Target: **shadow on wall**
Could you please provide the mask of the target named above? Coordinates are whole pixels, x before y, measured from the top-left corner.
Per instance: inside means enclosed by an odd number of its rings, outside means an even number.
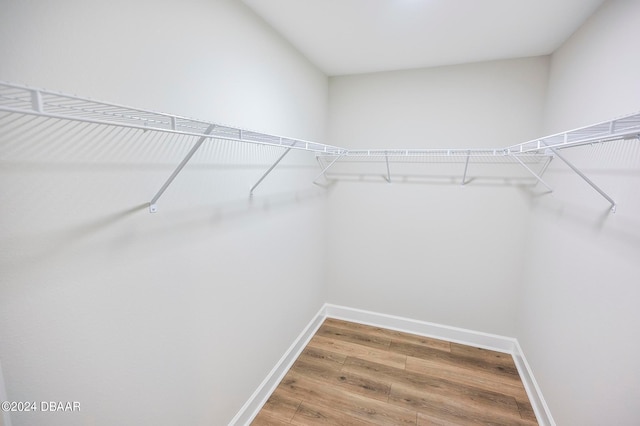
[[[157,239],[163,239],[173,234],[192,231],[196,228],[200,233],[227,226],[235,222],[241,227],[242,222],[263,216],[275,211],[295,205],[300,205],[313,200],[326,197],[326,193],[318,190],[311,190],[272,194],[267,196],[247,198],[222,204],[212,205],[205,208],[175,210],[155,215],[170,215],[169,221],[162,221],[163,225],[154,225],[135,228],[135,237],[151,244]],[[44,261],[54,261],[59,256],[71,250],[77,245],[83,244],[83,248],[87,248],[87,242],[107,230],[135,221],[150,221],[149,217],[148,202],[121,211],[113,212],[80,224],[66,227],[47,232],[29,235],[25,234],[11,238],[10,245],[15,246],[38,248],[17,258],[2,268],[23,268]],[[117,245],[126,245],[127,236],[120,233],[114,233],[110,242],[95,238],[94,243],[102,245],[106,243],[113,245],[115,250]],[[164,225],[170,223],[169,227]]]
[[[610,238],[624,245],[629,246],[635,250],[640,250],[640,218],[624,213],[624,206],[618,208],[617,213],[613,213],[606,200],[602,200],[603,207],[597,209],[581,204],[569,202],[565,200],[560,201],[556,198],[553,202],[537,202],[532,199],[532,209],[545,215],[547,219],[554,220],[561,224],[572,227],[579,227],[588,231],[593,235],[604,238]]]
[[[640,140],[632,139],[571,149],[570,161],[602,190],[614,199],[617,204],[616,212],[612,213],[610,203],[577,174],[559,160],[554,160],[555,166],[549,169],[547,175],[555,190],[552,197],[530,197],[532,211],[539,213],[544,220],[554,221],[561,227],[578,227],[592,235],[597,239],[610,239],[621,253],[629,254],[629,247],[635,254],[640,248],[640,200],[637,196],[637,189],[640,184]]]
[[[170,196],[179,199],[164,206],[166,194],[160,201],[160,213],[149,214],[148,202],[195,143],[196,137],[8,114],[2,114],[0,118],[0,229],[5,245],[14,248],[10,258],[0,257],[2,270],[28,267],[36,262],[53,261],[62,254],[74,250],[84,250],[99,246],[109,251],[124,249],[135,239],[148,245],[179,232],[220,232],[223,228],[243,225],[257,217],[324,197],[325,191],[310,183],[318,168],[311,156],[290,156],[287,163],[278,166],[278,174],[263,184],[253,197],[249,197],[248,189],[282,152],[282,148],[215,140],[205,143],[173,185]],[[206,203],[192,203],[206,196]]]

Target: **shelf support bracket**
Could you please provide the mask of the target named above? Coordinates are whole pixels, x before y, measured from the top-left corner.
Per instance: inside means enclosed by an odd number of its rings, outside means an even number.
[[[152,214],[157,212],[157,207],[156,203],[173,181],[178,175],[190,160],[200,147],[209,137],[205,135],[210,135],[216,126],[217,125],[212,124],[205,130],[204,135],[198,140],[180,163],[174,171],[167,180],[153,197],[149,204],[149,210]]]
[[[385,157],[387,172],[387,182],[390,183],[391,183],[390,171],[389,162],[388,156],[386,152],[385,153]]]
[[[345,151],[338,156],[315,177],[313,181],[314,184],[317,184],[317,180],[321,177],[325,175],[326,171],[332,167],[338,160],[348,153]]]
[[[537,181],[544,185],[550,192],[553,192],[553,189],[537,174],[521,160],[518,156],[512,155],[512,159],[513,158],[522,165],[523,169],[524,168],[532,175],[537,179]]]
[[[466,183],[466,179],[468,167],[470,156],[470,150],[468,150],[465,164],[464,172],[461,185],[465,185]]]
[[[250,189],[250,196],[252,196],[253,192],[256,188],[270,173],[292,149],[291,147],[288,147],[285,151],[272,165],[261,177]]]
[[[550,150],[568,166],[577,174],[584,180],[595,190],[608,201],[611,203],[611,212],[616,213],[616,202],[576,167],[559,153],[558,150],[550,146],[543,142]]]
[[[34,112],[42,114],[44,111],[42,97],[41,92],[37,90],[33,90],[32,92],[31,90],[31,98],[32,108]]]
[[[553,156],[549,156],[547,161],[546,162],[543,166],[540,172],[539,171],[539,176],[542,177],[551,163],[553,159]]]

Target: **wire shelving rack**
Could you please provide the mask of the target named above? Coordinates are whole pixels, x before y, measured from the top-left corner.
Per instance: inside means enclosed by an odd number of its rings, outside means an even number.
[[[204,142],[213,139],[280,147],[285,150],[281,155],[250,189],[250,195],[256,188],[292,149],[314,153],[322,169],[314,182],[321,178],[330,179],[327,173],[335,164],[384,163],[386,167],[387,181],[391,182],[390,164],[403,163],[457,163],[464,164],[461,183],[466,185],[468,168],[470,163],[519,165],[538,181],[551,190],[542,177],[552,158],[559,158],[611,203],[612,211],[615,211],[616,202],[560,153],[565,148],[624,139],[640,139],[640,112],[630,115],[502,148],[488,149],[349,149],[310,141],[273,135],[181,116],[136,108],[90,99],[68,94],[0,81],[0,110],[5,112],[104,125],[172,133],[198,137],[197,141],[186,156],[150,201],[149,208],[151,212],[157,211],[156,203]],[[541,166],[534,170],[535,164]]]

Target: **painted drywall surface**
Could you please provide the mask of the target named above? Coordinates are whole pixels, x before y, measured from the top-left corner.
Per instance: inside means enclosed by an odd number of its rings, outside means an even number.
[[[640,201],[637,194],[640,183],[640,144],[637,140],[584,147],[564,152],[565,156],[618,202],[616,214],[609,213],[609,203],[556,158],[544,178],[555,188],[554,196],[534,198],[530,241],[526,258],[518,337],[557,423],[563,425],[639,424],[640,370],[636,357],[640,350],[640,313],[637,308],[640,292]],[[546,132],[551,133],[613,118],[640,110],[640,58],[636,55],[640,14],[640,1],[613,1],[606,4],[552,56],[545,122]]]
[[[328,275],[329,302],[349,306],[510,336],[515,335],[516,306],[528,217],[529,189],[499,180],[460,186],[464,164],[458,164],[454,181],[404,183],[392,166],[392,184],[387,184],[382,177],[387,171],[381,163],[378,178],[356,183],[341,181],[330,190],[328,233],[329,248]],[[474,148],[501,147],[528,140],[539,135],[547,76],[547,57],[539,57],[450,67],[334,78],[330,78],[330,142],[353,148]],[[423,174],[428,174],[436,164],[420,165]],[[477,172],[478,166],[470,164],[470,176]]]
[[[8,400],[4,383],[4,379],[2,371],[2,367],[0,363],[0,401],[4,402]],[[10,426],[10,413],[3,410],[0,414],[0,426]]]
[[[322,266],[325,249],[323,192],[309,183],[318,170],[312,157],[293,151],[248,200],[248,189],[281,153],[279,149],[219,142],[206,143],[161,199],[158,214],[149,214],[145,205],[193,144],[195,139],[154,133],[2,116],[0,127],[0,354],[9,399],[21,401],[79,401],[80,413],[29,413],[13,415],[13,425],[198,425],[227,424],[326,299]],[[80,1],[54,2],[3,2],[0,17],[0,79],[22,82],[113,101],[307,139],[323,140],[328,80],[237,1],[132,2]]]
[[[25,2],[11,0],[3,2],[3,23],[0,33],[3,43],[2,79],[29,84],[114,102],[204,119],[212,117],[219,123],[252,128],[259,131],[320,140],[324,135],[326,105],[306,99],[326,78],[250,11],[239,12],[240,6],[231,1],[190,0],[179,5],[169,2],[139,1],[134,6],[123,0],[109,2],[66,0],[54,3],[41,1]],[[301,69],[313,70],[305,74],[300,73]],[[276,48],[274,43],[286,45]],[[41,67],[47,65],[46,73]]]

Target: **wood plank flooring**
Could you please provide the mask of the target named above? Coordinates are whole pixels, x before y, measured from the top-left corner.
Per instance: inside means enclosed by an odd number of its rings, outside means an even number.
[[[319,329],[254,420],[252,425],[443,425],[538,425],[511,355],[419,336],[328,318]]]

